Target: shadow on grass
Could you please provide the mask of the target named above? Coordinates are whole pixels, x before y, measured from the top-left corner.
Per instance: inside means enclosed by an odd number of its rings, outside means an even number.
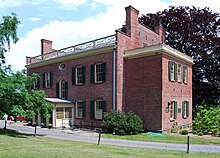
[[[18,138],[26,138],[32,136],[34,136],[34,134],[28,134],[20,133],[14,130],[6,129],[0,129],[0,135],[4,135]],[[36,136],[44,136],[46,135],[40,134],[36,134]]]

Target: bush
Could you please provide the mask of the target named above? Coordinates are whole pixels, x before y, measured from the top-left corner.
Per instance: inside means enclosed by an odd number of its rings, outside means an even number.
[[[203,131],[202,133],[201,131],[196,134],[199,136],[203,136]]]
[[[113,111],[104,113],[103,120],[103,124],[106,129],[108,133],[114,133],[118,135],[135,134],[142,132],[143,132],[143,125],[142,121],[138,116],[131,112],[129,112],[126,114],[123,112],[118,111],[114,110]]]
[[[180,134],[184,135],[188,135],[189,131],[188,133],[188,130],[182,130],[181,129]]]
[[[204,134],[211,134],[218,135],[218,130],[220,134],[220,130],[219,128],[220,124],[220,109],[217,105],[217,107],[211,107],[211,105],[207,106],[208,105],[203,105],[199,107],[199,112],[197,112],[196,116],[193,122],[193,131],[197,132],[202,132]]]

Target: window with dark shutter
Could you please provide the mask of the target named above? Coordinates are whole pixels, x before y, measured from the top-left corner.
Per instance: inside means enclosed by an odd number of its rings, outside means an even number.
[[[65,95],[65,97],[64,95],[65,99],[68,99],[68,82],[65,82],[65,93],[64,91]]]
[[[75,81],[76,75],[75,77],[76,71],[75,73],[76,69],[77,68],[72,68],[72,84],[75,85],[76,83],[76,79]]]
[[[174,101],[174,119],[177,119],[177,103],[178,102]]]
[[[104,82],[106,78],[106,63],[102,63],[102,81]]]
[[[82,68],[82,84],[85,84],[86,82],[86,67],[84,65]]]
[[[43,75],[43,88],[45,88],[45,72]]]
[[[90,101],[90,117],[93,121],[94,117],[95,114],[94,113],[94,101]]]
[[[52,88],[53,84],[53,76],[52,72],[48,73],[50,74],[49,80],[50,78],[50,83],[49,88]]]
[[[189,117],[189,101],[186,101],[186,117]]]
[[[169,75],[169,79],[170,81],[174,81],[174,62],[170,61],[168,63],[169,67],[168,65],[169,69],[168,67]]]
[[[56,84],[56,98],[60,98],[60,94],[59,85],[61,84],[57,83]]]
[[[82,103],[82,117],[85,118],[86,118],[86,102],[84,100]]]
[[[183,78],[182,77],[183,83],[187,84],[188,71],[186,66],[183,66],[183,68],[182,74],[183,74],[182,76]]]
[[[94,83],[94,64],[92,65],[90,65],[90,82],[93,83]]]

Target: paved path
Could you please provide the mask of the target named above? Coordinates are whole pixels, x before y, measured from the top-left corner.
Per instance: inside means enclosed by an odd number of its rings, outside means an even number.
[[[98,133],[93,132],[89,131],[75,130],[74,131],[70,130],[54,129],[42,128],[38,127],[37,130],[37,135],[49,137],[58,139],[76,141],[93,143],[97,144],[98,138]],[[143,148],[149,148],[160,149],[171,150],[186,151],[187,146],[185,145],[187,144],[176,144],[166,143],[148,142],[134,141],[119,139],[115,139],[101,138],[101,140],[100,144],[104,144],[120,146],[134,147]],[[190,145],[190,152],[219,152],[220,154],[220,145],[200,145],[192,144],[194,145]],[[8,124],[6,129],[10,129],[15,130],[21,133],[33,134],[34,132],[34,127],[29,126],[25,126],[21,123],[17,123],[13,124]],[[0,128],[4,127],[3,121],[1,119],[0,124]]]

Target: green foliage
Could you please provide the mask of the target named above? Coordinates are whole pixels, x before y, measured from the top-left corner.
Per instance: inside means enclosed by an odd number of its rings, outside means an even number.
[[[31,76],[27,76],[26,72],[25,71],[13,73],[10,66],[4,66],[1,68],[0,66],[0,90],[1,88],[0,95],[0,113],[6,113],[9,115],[13,115],[17,116],[18,115],[26,116],[31,119],[33,115],[37,115],[39,112],[44,118],[49,117],[49,114],[52,109],[52,104],[49,103],[45,101],[45,93],[46,92],[37,90],[33,91],[30,91],[31,85],[32,87],[33,81],[39,76],[35,74]]]
[[[184,135],[188,135],[189,131],[188,133],[188,130],[182,130],[181,129],[180,134]]]
[[[20,22],[16,16],[16,14],[14,13],[12,13],[11,16],[4,16],[2,17],[3,21],[4,22],[0,23],[0,60],[0,65],[1,67],[1,62],[2,60],[3,65],[5,62],[5,58],[4,53],[10,50],[10,46],[11,40],[14,44],[15,43],[18,41],[17,32],[18,24],[19,26]]]
[[[203,105],[199,107],[199,111],[198,111],[194,120],[193,121],[193,131],[196,131],[198,133],[209,134],[220,135],[220,110],[219,105],[216,107],[211,107],[207,105],[203,104]]]
[[[143,125],[142,121],[138,116],[131,112],[129,112],[126,114],[123,112],[118,111],[114,110],[113,111],[104,113],[103,120],[103,124],[105,128],[106,126],[107,132],[113,133],[113,132],[118,135],[135,134],[142,132],[143,132]]]

